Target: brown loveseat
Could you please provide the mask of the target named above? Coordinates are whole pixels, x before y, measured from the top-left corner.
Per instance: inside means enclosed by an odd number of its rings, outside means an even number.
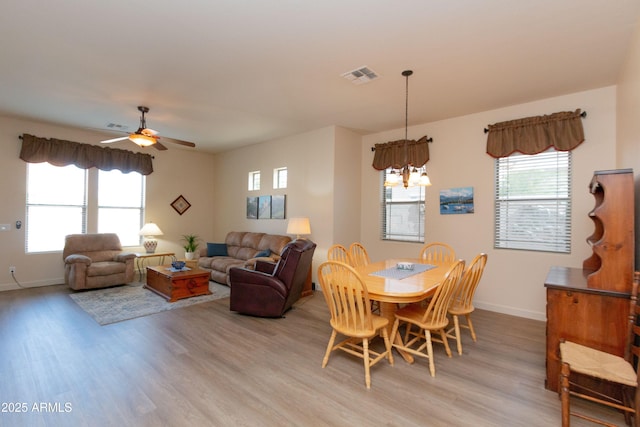
[[[198,263],[198,267],[210,271],[210,280],[230,286],[229,279],[229,270],[233,267],[244,267],[253,268],[257,259],[275,262],[280,259],[280,255],[284,247],[292,240],[288,236],[251,232],[240,232],[234,231],[228,233],[224,243],[215,244],[209,243],[200,249]]]
[[[65,244],[63,252],[63,258],[65,265],[65,283],[74,290],[99,288],[129,283],[134,280],[134,260],[137,256],[133,253],[123,252],[121,244],[117,234],[111,233],[103,233],[101,234],[74,234],[65,236]]]

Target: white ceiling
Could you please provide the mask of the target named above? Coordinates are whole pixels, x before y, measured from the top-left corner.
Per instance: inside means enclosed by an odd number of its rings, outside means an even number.
[[[0,18],[0,114],[72,126],[105,129],[109,122],[124,125],[134,132],[139,123],[138,105],[148,106],[147,125],[165,136],[195,142],[198,149],[214,152],[337,124],[364,134],[405,127],[405,68],[415,71],[409,82],[409,125],[447,118],[615,84],[640,16],[640,0],[318,0],[181,0],[108,0],[3,0]],[[382,77],[369,83],[355,86],[340,75],[366,65]]]

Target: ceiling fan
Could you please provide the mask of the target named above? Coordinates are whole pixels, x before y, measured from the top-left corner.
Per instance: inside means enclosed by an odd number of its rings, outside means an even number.
[[[110,139],[101,141],[101,143],[111,143],[128,139],[133,142],[142,147],[151,146],[159,150],[167,150],[167,147],[159,142],[160,136],[158,136],[158,132],[146,127],[145,113],[149,113],[149,108],[144,106],[138,106],[138,109],[141,113],[140,124],[138,129],[133,133],[131,133],[127,136]],[[195,143],[169,138],[164,138],[166,141],[189,147],[195,147]]]

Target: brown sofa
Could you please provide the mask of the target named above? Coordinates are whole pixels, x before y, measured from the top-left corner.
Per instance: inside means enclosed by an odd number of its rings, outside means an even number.
[[[239,267],[254,268],[257,259],[273,262],[278,262],[283,249],[292,239],[288,236],[251,232],[244,232],[232,231],[227,234],[224,244],[217,244],[209,243],[204,247],[200,248],[198,263],[198,267],[211,272],[210,280],[230,286],[229,277],[229,270],[233,267]]]
[[[99,288],[129,283],[134,281],[134,260],[137,256],[133,253],[124,252],[117,234],[111,233],[103,233],[101,234],[74,234],[66,236],[63,257],[65,268],[64,278],[67,285],[75,290]]]

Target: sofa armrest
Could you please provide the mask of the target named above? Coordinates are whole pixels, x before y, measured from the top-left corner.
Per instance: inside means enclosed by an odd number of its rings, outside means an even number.
[[[114,258],[114,260],[118,262],[125,262],[128,260],[137,258],[135,253],[125,252],[121,252],[123,253],[117,254]]]
[[[77,254],[73,254],[68,256],[64,259],[65,264],[73,264],[82,263],[87,265],[88,267],[92,262],[92,260],[88,257],[84,255]]]
[[[269,257],[259,257],[255,258],[251,258],[244,263],[243,267],[250,270],[254,270],[264,272],[269,274],[273,274],[275,263],[272,267],[271,264],[273,264],[273,259]]]

